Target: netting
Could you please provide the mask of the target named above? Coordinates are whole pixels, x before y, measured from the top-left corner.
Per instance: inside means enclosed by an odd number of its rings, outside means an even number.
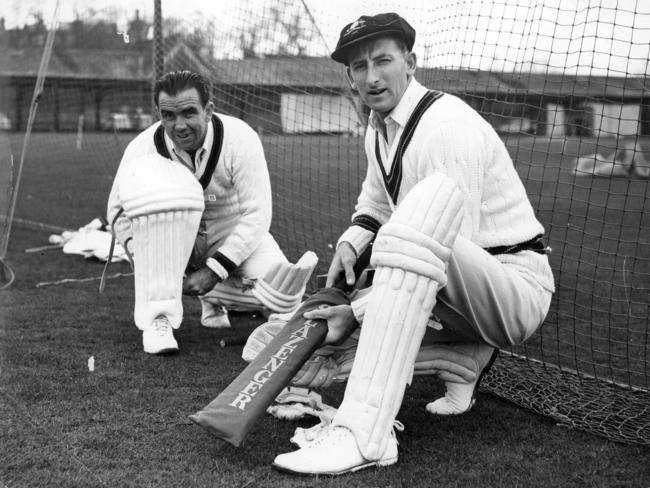
[[[274,212],[272,232],[289,258],[295,260],[308,248],[320,255],[319,273],[325,272],[339,234],[347,227],[366,167],[362,137],[368,112],[349,85],[343,68],[328,58],[342,26],[362,15],[396,10],[416,28],[417,79],[428,87],[456,94],[475,108],[501,133],[545,230],[557,287],[547,321],[527,344],[502,355],[484,385],[487,390],[561,422],[621,441],[650,444],[649,318],[650,314],[650,161],[650,109],[647,80],[650,39],[650,6],[640,1],[567,2],[514,0],[415,2],[379,1],[266,1],[182,2],[143,0],[139,2],[106,2],[105,8],[77,12],[59,28],[30,149],[44,160],[60,153],[83,168],[90,153],[95,164],[91,180],[105,193],[126,142],[152,121],[151,84],[154,72],[183,68],[202,72],[212,81],[217,110],[246,120],[262,138],[272,179]],[[9,46],[0,70],[3,87],[0,110],[12,118],[12,142],[24,131],[29,97],[33,89],[44,26],[36,21],[28,28],[6,29],[2,36]],[[56,220],[62,213],[81,224],[94,216],[65,199],[57,209],[41,204],[22,209],[22,217],[68,225]],[[156,43],[152,26],[161,25]]]

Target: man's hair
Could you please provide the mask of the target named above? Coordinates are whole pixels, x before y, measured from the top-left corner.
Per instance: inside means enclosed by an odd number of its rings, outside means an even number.
[[[207,80],[200,74],[186,70],[180,70],[167,73],[154,82],[154,101],[156,108],[158,105],[160,92],[164,92],[171,96],[177,95],[178,93],[187,89],[195,88],[198,93],[200,101],[203,107],[211,100],[211,87]]]

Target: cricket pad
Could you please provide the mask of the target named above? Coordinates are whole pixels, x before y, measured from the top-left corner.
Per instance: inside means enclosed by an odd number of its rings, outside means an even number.
[[[165,315],[175,329],[179,327],[183,318],[182,295],[183,274],[193,246],[204,206],[203,189],[192,173],[180,163],[165,158],[155,153],[127,160],[119,172],[118,189],[125,214],[131,221],[135,254],[134,279],[135,296],[134,319],[139,329],[146,330],[158,315]]]
[[[431,312],[436,302],[438,290],[447,284],[446,266],[463,218],[463,197],[453,180],[438,172],[421,181],[411,189],[386,224],[381,227],[375,240],[371,260],[375,273],[357,349],[343,400],[333,420],[333,425],[341,425],[350,429],[354,435],[361,453],[368,460],[379,460],[385,451],[407,384],[411,381],[414,365]]]

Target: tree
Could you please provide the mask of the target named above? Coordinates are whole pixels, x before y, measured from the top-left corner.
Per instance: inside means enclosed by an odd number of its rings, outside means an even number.
[[[162,27],[165,46],[169,49],[174,46],[184,43],[203,59],[209,59],[214,58],[214,37],[215,27],[213,21],[207,20],[203,23],[199,23],[195,22],[189,23],[185,20],[172,17],[163,17],[163,25]]]
[[[307,30],[304,24],[304,13],[297,9],[294,3],[294,8],[287,11],[281,10],[279,7],[275,6],[270,9],[273,25],[283,31],[286,37],[284,41],[278,44],[278,54],[283,55],[304,56],[308,44],[311,39],[311,32]]]
[[[249,27],[243,31],[240,35],[240,45],[244,59],[253,58],[259,57],[256,52],[258,44],[258,37],[259,33],[258,26],[254,25]]]
[[[261,8],[256,2],[248,2],[243,17],[247,19],[254,19],[250,24],[243,28],[237,27],[239,31],[239,46],[244,58],[278,55],[283,56],[305,56],[309,46],[313,39],[313,30],[308,28],[307,18],[301,4],[295,0],[291,0],[290,5],[276,6],[265,6]]]

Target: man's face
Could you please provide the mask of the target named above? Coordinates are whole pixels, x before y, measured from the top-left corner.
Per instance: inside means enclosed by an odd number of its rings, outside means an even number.
[[[158,107],[161,122],[166,132],[177,147],[186,151],[194,151],[202,146],[213,110],[213,102],[209,102],[203,107],[201,103],[198,92],[194,87],[182,91],[175,95],[170,95],[164,91],[159,94]]]
[[[414,74],[416,61],[414,53],[405,53],[394,39],[380,37],[363,43],[351,51],[348,58],[348,75],[353,88],[357,90],[361,98],[370,108],[384,117],[399,103],[408,85],[409,77]]]

